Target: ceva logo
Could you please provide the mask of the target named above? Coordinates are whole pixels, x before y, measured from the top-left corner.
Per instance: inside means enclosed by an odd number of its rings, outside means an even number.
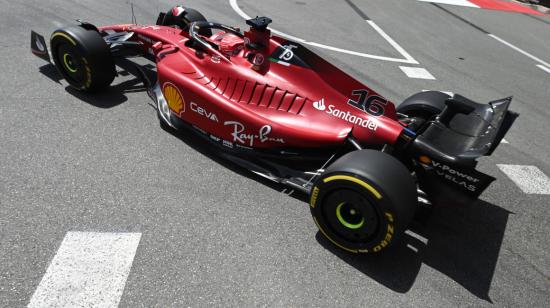
[[[313,103],[314,108],[320,111],[324,111],[326,109],[325,102],[324,98],[320,100]]]

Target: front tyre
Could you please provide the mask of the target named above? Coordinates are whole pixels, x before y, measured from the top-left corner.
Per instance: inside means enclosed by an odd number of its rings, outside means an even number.
[[[74,88],[80,91],[88,92],[92,92],[100,90],[109,86],[115,78],[116,72],[114,60],[106,43],[98,32],[92,29],[85,29],[80,26],[70,26],[56,30],[51,37],[51,44],[53,59],[58,70],[69,84]]]
[[[415,213],[417,196],[415,183],[407,168],[396,159],[384,153],[372,150],[362,150],[346,154],[330,166],[314,185],[310,197],[310,208],[314,221],[323,235],[332,243],[342,249],[354,253],[376,253],[390,246],[399,238],[409,225]]]

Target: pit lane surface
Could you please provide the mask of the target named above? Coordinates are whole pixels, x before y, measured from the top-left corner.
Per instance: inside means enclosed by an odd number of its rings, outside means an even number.
[[[450,91],[484,102],[514,94],[513,109],[522,114],[506,138],[511,143],[501,145],[493,156],[481,161],[480,168],[498,179],[476,204],[441,203],[427,223],[418,223],[402,245],[382,256],[354,257],[334,249],[318,235],[306,205],[245,172],[214,158],[191,140],[181,140],[159,129],[155,112],[139,83],[129,76],[119,79],[111,91],[97,96],[84,96],[67,88],[52,69],[29,53],[29,29],[46,34],[78,17],[99,25],[130,22],[130,10],[126,1],[1,1],[0,97],[0,307],[28,306],[36,291],[41,294],[47,272],[52,260],[67,260],[67,251],[78,251],[77,241],[69,241],[71,232],[101,233],[130,234],[136,239],[122,255],[133,257],[131,268],[114,287],[124,289],[113,302],[99,296],[89,299],[94,303],[120,303],[121,307],[212,306],[525,306],[542,307],[550,300],[549,215],[550,195],[526,191],[514,181],[542,180],[550,174],[550,140],[549,127],[550,75],[537,61],[489,36],[487,32],[544,61],[550,63],[550,18],[414,1],[385,0],[381,1],[237,1],[240,8],[250,16],[267,15],[274,19],[273,27],[288,34],[329,46],[397,59],[402,55],[357,13],[363,12],[420,63],[413,65],[361,57],[328,49],[312,47],[318,53],[397,103],[413,93],[426,89]],[[186,2],[212,20],[245,27],[244,21],[227,0],[207,1]],[[175,1],[133,1],[138,23],[154,23],[158,11],[171,7]],[[398,66],[425,68],[436,80],[409,78]],[[542,173],[528,172],[508,165],[533,166]],[[93,276],[102,278],[103,272],[92,267]],[[107,258],[111,251],[107,248],[100,258]]]

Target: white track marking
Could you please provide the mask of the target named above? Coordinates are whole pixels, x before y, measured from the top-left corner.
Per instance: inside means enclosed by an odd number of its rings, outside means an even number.
[[[58,28],[62,27],[63,25],[64,24],[56,20],[53,20],[52,23]]]
[[[453,95],[454,97],[454,93],[452,92],[447,91],[431,90],[430,90],[425,89],[421,91],[424,92],[433,91],[437,91],[443,93],[444,93],[452,97]]]
[[[543,65],[537,65],[537,67],[538,67],[546,72],[550,74],[550,68]]]
[[[406,230],[405,233],[406,234],[418,240],[424,244],[428,244],[428,239],[410,230]]]
[[[405,246],[413,251],[413,252],[418,253],[418,248],[415,247],[409,244],[408,244]]]
[[[105,233],[83,232],[68,232],[29,303],[28,307],[117,307],[121,298],[141,236],[141,233]]]
[[[451,5],[462,6],[479,8],[480,7],[468,1],[464,0],[419,0],[417,1],[424,2],[428,2],[446,4]]]
[[[423,79],[432,80],[436,80],[436,78],[424,68],[412,67],[399,66],[400,69],[410,78]]]
[[[538,168],[534,166],[514,165],[496,164],[524,193],[531,194],[550,194],[550,179]]]
[[[295,36],[290,35],[272,28],[269,29],[275,34],[297,42],[321,48],[346,54],[383,61],[413,64],[419,64],[418,62],[380,28],[374,23],[370,21],[366,22],[385,39],[387,40],[389,44],[397,50],[405,59],[403,59],[374,55],[345,49],[309,41]],[[244,12],[239,6],[237,0],[229,0],[231,6],[235,12],[245,19],[250,19],[251,17]]]
[[[381,36],[394,48],[406,59],[410,62],[409,63],[419,64],[409,53],[396,42],[377,25],[374,21],[370,20],[366,20],[367,23]]]
[[[515,50],[520,53],[545,66],[550,69],[550,64],[531,54],[508,42],[497,36],[492,34],[488,34],[488,36]]]

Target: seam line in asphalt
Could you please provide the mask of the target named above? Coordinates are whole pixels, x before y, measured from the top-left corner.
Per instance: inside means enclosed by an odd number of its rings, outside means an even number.
[[[434,6],[439,9],[456,18],[485,34],[489,35],[491,33],[487,31],[471,22],[460,16],[450,11],[435,3],[430,3]]]
[[[352,9],[362,18],[367,21],[371,20],[365,13],[350,0],[345,0]]]
[[[525,14],[521,14],[523,15],[533,19],[544,23],[550,25],[550,21],[544,20],[539,18],[535,15],[529,14],[523,13]]]
[[[540,63],[550,69],[550,64],[547,62],[514,45],[495,35],[491,33],[462,17],[446,9],[435,3],[430,3],[434,6],[465,23],[478,30],[490,37],[507,46],[512,49],[537,62]]]

